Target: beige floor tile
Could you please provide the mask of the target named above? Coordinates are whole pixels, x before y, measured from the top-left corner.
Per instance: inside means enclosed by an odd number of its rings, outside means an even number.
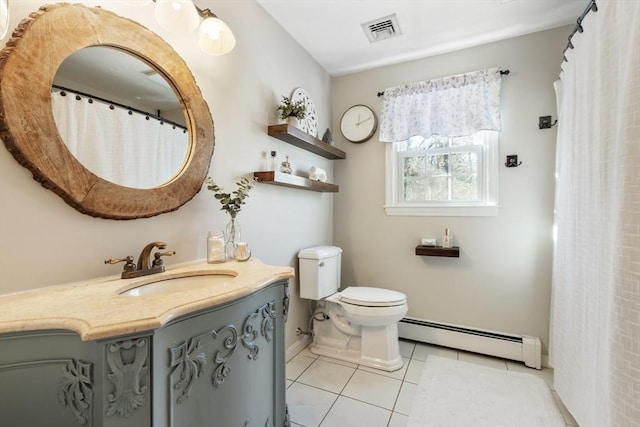
[[[318,359],[313,362],[297,379],[298,382],[332,392],[336,393],[340,393],[356,370],[355,368],[333,363]]]
[[[407,416],[403,414],[398,414],[397,412],[393,412],[389,423],[388,427],[406,427],[408,422],[408,416]]]
[[[387,427],[391,415],[391,411],[366,403],[346,397],[340,396],[335,403],[321,424],[320,427],[344,427],[348,426],[379,427]]]
[[[325,356],[319,356],[318,359],[321,360],[350,367],[354,368],[358,368],[358,364],[329,357]]]
[[[367,372],[358,369],[351,378],[342,393],[345,396],[378,406],[391,410],[395,404],[402,382],[399,380]]]
[[[406,340],[400,340],[400,351],[405,363],[402,369],[394,372],[388,372],[330,358],[323,356],[319,357],[310,352],[309,347],[303,350],[287,364],[287,398],[293,427],[406,427],[413,399],[428,356],[448,357],[495,368],[532,374],[544,380],[548,385],[568,427],[578,427],[577,423],[563,404],[553,386],[553,370],[548,368],[538,370],[526,367],[523,363],[505,360],[489,356]]]
[[[417,385],[405,382],[404,382],[401,387],[396,403],[394,407],[394,412],[406,415],[409,415],[411,407],[412,402],[417,389]]]
[[[407,372],[404,380],[414,384],[418,384],[423,370],[425,362],[415,359],[411,359],[411,360],[407,369]]]
[[[289,361],[286,365],[286,378],[290,380],[296,380],[316,359],[303,356],[297,355]]]
[[[337,394],[332,393],[299,383],[294,383],[286,392],[286,398],[289,410],[290,418],[292,422],[307,427],[318,427],[335,402],[338,397]]]
[[[508,371],[513,371],[527,373],[534,375],[544,380],[551,390],[555,390],[553,383],[553,369],[547,368],[543,368],[540,370],[528,367],[521,362],[506,361]]]
[[[399,347],[400,355],[404,358],[411,358],[416,345],[416,343],[412,341],[404,340],[400,339],[402,340],[399,340]]]
[[[311,352],[310,347],[311,346],[307,346],[296,355],[303,356],[313,358],[317,358],[318,356]]]
[[[425,361],[428,355],[436,355],[436,356],[452,358],[456,359],[458,351],[449,348],[443,347],[422,343],[417,343],[415,348],[413,354],[412,358],[418,360]]]

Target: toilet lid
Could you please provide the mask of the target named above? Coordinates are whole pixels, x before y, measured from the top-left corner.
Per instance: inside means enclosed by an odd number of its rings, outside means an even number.
[[[345,303],[364,306],[392,306],[401,305],[406,302],[406,296],[402,293],[386,289],[367,287],[349,287],[340,292],[340,300]]]

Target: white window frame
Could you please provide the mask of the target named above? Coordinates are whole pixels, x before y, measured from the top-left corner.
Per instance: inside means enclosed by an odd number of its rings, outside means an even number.
[[[403,180],[401,162],[404,157],[397,149],[399,143],[388,143],[386,148],[385,209],[387,215],[394,216],[497,216],[499,207],[498,203],[499,147],[499,132],[491,131],[482,131],[483,144],[481,146],[482,160],[478,167],[479,189],[480,200],[473,201],[401,202],[400,198],[402,193]],[[449,149],[442,149],[443,153],[461,151],[457,146]]]

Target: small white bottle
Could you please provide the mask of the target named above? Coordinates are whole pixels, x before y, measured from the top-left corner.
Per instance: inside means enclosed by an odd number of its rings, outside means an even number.
[[[276,171],[277,169],[277,164],[276,151],[272,151],[270,152],[269,165],[269,171]]]
[[[207,263],[221,263],[226,261],[225,242],[224,233],[220,231],[210,231],[208,235],[207,242]]]
[[[452,248],[452,238],[451,236],[448,228],[445,228],[445,234],[442,238],[442,248]]]

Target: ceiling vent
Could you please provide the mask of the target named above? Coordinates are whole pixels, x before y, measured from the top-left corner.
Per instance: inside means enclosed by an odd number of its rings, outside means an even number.
[[[163,86],[170,88],[169,84],[167,82],[163,76],[159,74],[156,70],[152,69],[147,69],[149,70],[142,71],[142,74],[149,78],[152,81]]]
[[[363,29],[368,39],[371,43],[395,37],[401,34],[397,19],[396,14],[386,16],[362,24]]]

